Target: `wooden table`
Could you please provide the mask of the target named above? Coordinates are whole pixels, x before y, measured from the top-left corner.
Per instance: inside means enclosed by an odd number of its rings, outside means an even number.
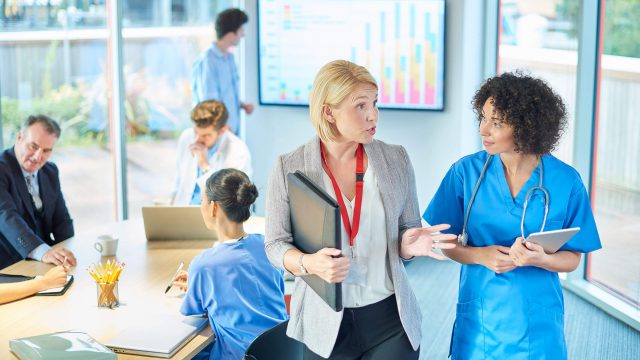
[[[80,234],[60,244],[73,251],[79,264],[69,272],[74,275],[74,282],[63,296],[35,296],[0,306],[0,358],[17,359],[9,349],[9,339],[18,338],[74,329],[86,332],[99,341],[105,341],[128,325],[133,317],[178,316],[183,295],[178,289],[172,289],[165,295],[166,286],[182,260],[186,267],[196,255],[213,244],[209,241],[160,241],[146,242],[142,220],[132,220],[114,224],[108,227],[109,233],[120,238],[116,257],[101,257],[93,246],[99,233]],[[92,263],[114,258],[127,264],[119,280],[120,307],[114,309],[98,308],[95,282],[85,269]],[[213,341],[213,333],[209,325],[172,357],[172,359],[189,359]],[[2,273],[33,275],[43,274],[53,266],[30,260],[20,262],[1,270]],[[248,233],[264,233],[264,218],[250,218],[245,227]],[[119,354],[118,359],[142,359],[147,357]]]

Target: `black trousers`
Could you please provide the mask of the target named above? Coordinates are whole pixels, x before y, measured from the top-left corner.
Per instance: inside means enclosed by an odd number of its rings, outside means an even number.
[[[385,360],[389,359],[400,360],[413,360],[419,358],[419,350],[413,350],[399,317],[395,295],[391,295],[387,298],[376,303],[358,308],[345,308],[336,343],[329,358],[333,360],[359,359],[366,360]],[[325,359],[305,347],[304,360],[316,360]]]

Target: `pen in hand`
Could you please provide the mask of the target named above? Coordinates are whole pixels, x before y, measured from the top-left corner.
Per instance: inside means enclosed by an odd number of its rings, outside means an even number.
[[[170,290],[172,286],[175,279],[178,275],[182,269],[184,264],[185,263],[181,262],[177,270],[173,276],[172,277],[165,291],[165,294]]]

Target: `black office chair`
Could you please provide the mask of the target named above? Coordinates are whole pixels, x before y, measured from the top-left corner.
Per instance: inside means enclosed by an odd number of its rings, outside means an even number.
[[[249,346],[245,354],[244,360],[297,360],[303,358],[304,345],[296,340],[291,338],[286,335],[286,329],[288,324],[288,320],[266,331],[257,337]]]

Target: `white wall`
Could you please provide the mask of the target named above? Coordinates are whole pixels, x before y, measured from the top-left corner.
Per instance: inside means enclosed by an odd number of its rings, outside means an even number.
[[[445,77],[445,111],[417,111],[381,110],[377,138],[389,143],[402,144],[407,150],[415,168],[420,210],[424,210],[449,166],[461,156],[481,149],[470,102],[474,92],[482,82],[483,54],[484,13],[483,2],[472,0],[456,0],[446,2]],[[255,112],[246,118],[245,136],[253,157],[254,181],[261,192],[257,205],[257,213],[264,216],[264,203],[268,179],[277,156],[293,150],[310,139],[315,133],[308,116],[308,107],[259,106],[258,101],[257,15],[257,0],[245,0],[245,10],[250,16],[244,46],[244,72],[245,100],[256,104]]]

